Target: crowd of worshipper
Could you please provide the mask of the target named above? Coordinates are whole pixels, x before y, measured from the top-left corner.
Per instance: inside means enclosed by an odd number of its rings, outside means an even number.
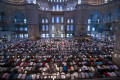
[[[93,42],[70,39],[43,39],[36,41],[32,41],[24,39],[20,39],[16,40],[17,39],[14,40],[5,42],[1,42],[0,45],[0,80],[37,80],[60,79],[58,80],[64,79],[68,79],[73,80],[78,79],[88,79],[103,78],[107,78],[120,77],[120,71],[118,67],[114,64],[112,62],[112,57],[114,46],[114,42],[109,42],[97,41],[99,40],[93,41]]]

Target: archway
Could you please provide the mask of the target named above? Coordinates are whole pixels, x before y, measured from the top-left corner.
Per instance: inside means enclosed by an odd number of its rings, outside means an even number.
[[[103,16],[100,12],[96,11],[91,13],[90,14],[88,17],[86,28],[86,30],[87,34],[93,37],[101,39],[102,34],[101,36],[101,34],[103,29],[102,30],[103,26]]]
[[[14,25],[14,30],[13,28],[14,32],[14,38],[28,38],[28,31],[27,24],[27,20],[24,14],[22,13],[24,12],[19,11],[15,11],[11,17]]]

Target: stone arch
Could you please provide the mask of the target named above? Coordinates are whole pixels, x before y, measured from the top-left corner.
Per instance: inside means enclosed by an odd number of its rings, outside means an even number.
[[[89,14],[87,19],[92,18],[94,22],[99,16],[100,21],[104,20],[103,19],[103,16],[101,12],[97,11],[94,11],[90,13]]]
[[[17,21],[24,21],[22,20],[26,19],[25,13],[24,12],[19,10],[16,10],[11,13],[11,17],[10,17],[13,22],[15,18],[19,20]]]
[[[113,20],[112,19],[112,14],[113,16],[112,12],[108,11],[107,11],[104,16],[103,22],[104,20],[105,22],[109,21],[108,17],[109,18],[111,18],[110,20]]]
[[[0,16],[2,17],[3,15],[3,20],[5,21],[9,19],[8,14],[6,11],[0,8]]]
[[[91,34],[91,32],[95,33],[93,34],[100,33],[103,31],[103,14],[101,12],[97,11],[93,11],[89,13],[86,23],[87,23],[86,26],[87,31],[89,29],[90,29],[91,30],[87,32]],[[90,23],[88,23],[88,19],[90,19]],[[95,31],[92,30],[95,29]],[[88,29],[88,25],[89,27]]]

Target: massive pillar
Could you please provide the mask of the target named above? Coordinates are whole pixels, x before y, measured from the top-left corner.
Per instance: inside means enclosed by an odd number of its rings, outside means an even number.
[[[30,40],[38,40],[40,38],[39,33],[39,24],[38,11],[38,6],[33,4],[28,4],[30,5],[26,5],[26,16],[27,20],[28,32],[28,36]]]
[[[88,19],[89,11],[87,7],[83,7],[81,4],[81,6],[77,6],[78,8],[76,11],[75,16],[76,14],[75,19],[75,26],[76,24],[75,34],[85,34],[86,32],[86,26]]]
[[[114,50],[114,53],[112,57],[113,62],[119,67],[120,67],[120,15],[119,17],[118,26],[117,27],[116,38]]]

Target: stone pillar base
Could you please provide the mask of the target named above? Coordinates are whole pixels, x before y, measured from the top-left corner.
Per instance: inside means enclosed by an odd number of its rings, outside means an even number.
[[[75,30],[75,34],[85,34],[86,33],[85,28],[86,25],[84,24],[77,24]]]
[[[113,64],[114,62],[116,66],[117,65],[120,69],[120,54],[113,54],[112,57]]]
[[[40,37],[38,36],[31,36],[33,37],[29,37],[29,40],[35,41],[40,39]]]
[[[39,30],[39,24],[31,24],[33,25],[28,25],[28,30],[29,40],[39,40],[40,39]]]

